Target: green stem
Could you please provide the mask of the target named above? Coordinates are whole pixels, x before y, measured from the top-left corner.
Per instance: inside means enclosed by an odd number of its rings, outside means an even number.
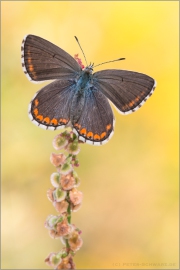
[[[69,224],[71,224],[71,210],[69,196],[69,192],[67,192],[67,200],[69,204],[67,211],[67,219]],[[68,241],[67,239],[66,242],[66,247],[68,251],[70,248]]]
[[[69,253],[70,246],[67,239],[66,240],[66,244],[67,252]]]
[[[69,204],[67,211],[67,215],[68,213],[67,217],[68,223],[71,224],[71,210],[69,196],[69,191],[67,194],[67,197]]]

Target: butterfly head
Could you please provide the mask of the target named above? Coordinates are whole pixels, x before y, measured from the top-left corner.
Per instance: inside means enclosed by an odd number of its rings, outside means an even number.
[[[92,74],[93,70],[94,63],[92,64],[91,64],[84,69],[85,72],[91,74]]]

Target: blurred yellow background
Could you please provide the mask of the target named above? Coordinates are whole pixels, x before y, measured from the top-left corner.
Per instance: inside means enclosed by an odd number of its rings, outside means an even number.
[[[78,52],[84,64],[82,54],[73,36],[77,36],[89,62],[97,64],[125,56],[125,61],[117,62],[98,67],[95,71],[113,68],[131,70],[144,73],[156,79],[157,87],[153,95],[142,108],[133,114],[122,116],[114,110],[116,119],[115,134],[106,145],[98,147],[83,144],[79,156],[80,166],[77,171],[81,181],[79,188],[84,194],[83,204],[80,210],[72,215],[72,222],[82,230],[83,246],[74,258],[77,269],[178,269],[178,149],[179,71],[179,46],[178,42],[179,24],[178,1],[125,1],[119,2],[61,1],[1,1],[1,50],[2,124],[2,246],[1,268],[6,269],[50,269],[43,261],[51,251],[57,252],[62,246],[61,242],[50,238],[43,222],[49,214],[57,214],[46,196],[46,191],[51,186],[49,176],[55,171],[49,160],[50,153],[55,151],[52,146],[52,140],[58,132],[46,131],[37,127],[30,122],[27,115],[28,104],[35,93],[47,83],[33,84],[28,81],[21,68],[21,41],[26,34],[35,34],[48,40],[65,50],[73,56]]]

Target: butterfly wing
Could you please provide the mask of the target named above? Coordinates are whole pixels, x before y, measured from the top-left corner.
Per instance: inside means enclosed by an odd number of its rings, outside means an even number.
[[[71,104],[75,91],[75,84],[69,81],[65,80],[56,80],[44,87],[38,92],[37,92],[35,96],[32,100],[29,106],[29,116],[33,123],[42,128],[47,129],[51,129],[53,130],[63,128],[70,123],[70,110]]]
[[[108,99],[112,101],[117,108],[121,114],[128,114],[133,112],[140,108],[145,102],[152,94],[156,86],[156,83],[154,79],[146,75],[141,73],[123,70],[117,70],[113,69],[111,70],[105,70],[97,72],[93,74],[94,84]]]
[[[29,80],[36,83],[42,81],[46,80],[61,79],[67,79],[74,78],[79,71],[81,71],[81,68],[75,59],[70,55],[59,47],[44,39],[34,35],[27,35],[23,40],[21,48],[22,53],[21,58],[23,70]]]
[[[85,100],[84,107],[82,111],[81,115],[77,122],[72,124],[74,128],[73,130],[79,137],[79,139],[89,144],[100,145],[104,144],[110,139],[113,134],[114,126],[114,118],[112,110],[107,98],[95,87],[90,87],[92,88],[85,91]]]

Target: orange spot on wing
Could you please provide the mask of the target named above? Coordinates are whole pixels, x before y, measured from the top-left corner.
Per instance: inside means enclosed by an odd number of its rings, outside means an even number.
[[[127,104],[122,107],[122,108],[125,112],[126,109],[130,109],[129,108]]]
[[[36,118],[37,119],[42,122],[43,118],[43,116],[41,115],[37,115]]]
[[[107,131],[111,129],[111,124],[110,124],[106,126],[106,129]]]
[[[32,72],[34,70],[33,65],[29,65],[29,71]]]
[[[34,101],[34,105],[37,107],[39,103],[38,99],[35,99]]]
[[[34,78],[32,79],[37,79],[36,73],[34,72],[30,75]]]
[[[65,125],[68,121],[67,119],[63,119],[62,121]]]
[[[50,123],[53,125],[57,125],[58,123],[57,119],[53,118]]]
[[[87,130],[84,128],[80,130],[80,134],[82,135],[86,135],[87,134]]]
[[[93,133],[92,132],[88,132],[87,135],[88,138],[93,138]]]
[[[141,96],[144,96],[145,94],[144,90],[141,94]]]
[[[34,115],[37,116],[38,114],[38,109],[37,108],[33,110]]]
[[[43,121],[47,123],[45,124],[49,124],[50,122],[50,118],[49,117],[45,117]]]
[[[100,140],[100,136],[97,134],[95,134],[94,137],[95,140]]]
[[[101,133],[100,137],[101,137],[102,140],[105,136],[106,138],[106,132],[102,132],[104,133]]]
[[[29,65],[31,62],[31,58],[29,56],[28,61]]]
[[[128,105],[131,107],[134,105],[134,101],[131,101],[131,103],[130,101]]]
[[[60,118],[59,123],[62,124],[67,124],[68,120],[69,119]]]
[[[75,126],[73,127],[77,127],[75,128],[79,129],[81,128],[81,125],[77,123],[73,125]]]

